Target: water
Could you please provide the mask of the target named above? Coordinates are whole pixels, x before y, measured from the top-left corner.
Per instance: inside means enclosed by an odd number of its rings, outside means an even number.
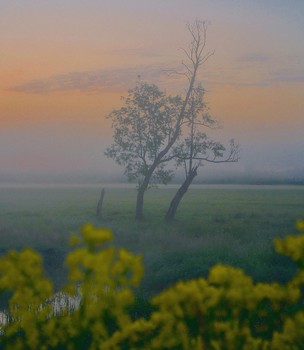
[[[62,292],[58,292],[51,298],[46,301],[46,304],[51,304],[52,308],[52,312],[51,316],[56,316],[62,314],[67,311],[67,312],[71,312],[79,307],[81,301],[81,297],[80,293],[79,293],[74,296],[72,296]],[[1,312],[0,313],[0,325],[4,325],[8,323],[9,321],[9,313],[5,310]],[[1,333],[1,326],[0,328],[0,335]]]

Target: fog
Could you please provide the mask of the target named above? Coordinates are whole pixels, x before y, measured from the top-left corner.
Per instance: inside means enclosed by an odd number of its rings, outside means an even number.
[[[240,162],[232,164],[207,164],[199,169],[195,182],[301,182],[304,178],[303,138],[304,122],[304,46],[300,44],[304,35],[303,17],[304,2],[296,1],[291,5],[285,1],[195,1],[114,1],[108,2],[91,0],[86,2],[55,1],[43,2],[38,6],[36,1],[14,2],[3,0],[0,5],[1,39],[3,54],[0,61],[0,183],[39,183],[93,183],[126,181],[122,168],[104,156],[105,149],[112,141],[110,122],[106,117],[111,110],[121,105],[120,97],[133,87],[140,76],[142,80],[157,84],[169,94],[184,93],[187,82],[182,75],[168,76],[166,69],[180,70],[186,58],[182,49],[188,47],[190,38],[186,25],[196,19],[208,22],[207,51],[216,52],[202,67],[198,79],[206,90],[206,100],[212,116],[220,122],[221,128],[211,133],[212,138],[226,144],[232,137],[241,145]],[[182,181],[183,173],[178,169],[174,182]]]
[[[0,132],[0,157],[1,161],[0,182],[5,183],[109,183],[127,182],[127,180],[123,173],[125,168],[118,166],[113,160],[105,158],[104,151],[112,142],[111,129],[104,130],[101,126],[99,132],[88,132],[83,128],[82,132],[69,127],[69,124],[56,125],[43,123],[39,126],[35,126],[15,128],[9,132]],[[231,135],[224,128],[213,132],[212,136],[227,144],[232,135],[241,145],[240,159],[238,163],[231,163],[211,164],[207,163],[199,169],[195,183],[207,183],[211,182],[226,183],[287,182],[295,183],[304,181],[303,153],[304,143],[297,138],[287,137],[274,140],[260,134],[249,136],[244,135],[240,132]],[[184,175],[182,169],[177,169],[173,184],[182,181]],[[173,162],[170,168],[174,168]]]

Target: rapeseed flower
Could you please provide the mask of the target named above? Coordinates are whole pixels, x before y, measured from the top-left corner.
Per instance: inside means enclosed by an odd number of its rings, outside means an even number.
[[[63,306],[58,314],[52,312],[51,298],[53,291],[51,282],[44,276],[41,257],[35,252],[29,249],[19,252],[12,251],[0,259],[0,291],[10,291],[12,295],[9,301],[9,322],[1,327],[0,348],[15,349],[55,349],[60,347],[72,350],[76,348],[110,350],[130,349],[231,350],[261,350],[302,349],[304,342],[304,312],[303,308],[304,262],[304,221],[298,221],[296,225],[301,234],[275,240],[276,250],[288,256],[297,263],[298,269],[294,277],[286,284],[272,283],[256,283],[240,269],[218,264],[211,268],[208,277],[179,282],[150,299],[154,308],[149,317],[133,320],[127,308],[135,301],[134,288],[138,286],[143,276],[141,257],[111,245],[112,233],[109,229],[96,228],[89,224],[82,228],[79,235],[74,235],[71,241],[75,249],[67,255],[66,262],[69,272],[69,279],[65,291],[72,297],[80,294],[79,306],[71,309]]]

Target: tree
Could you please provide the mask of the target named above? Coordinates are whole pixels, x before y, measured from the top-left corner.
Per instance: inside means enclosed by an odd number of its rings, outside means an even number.
[[[105,152],[106,156],[114,159],[120,165],[126,167],[124,172],[129,181],[137,181],[138,185],[138,189],[135,220],[143,220],[143,212],[144,194],[151,183],[161,183],[166,184],[172,179],[173,172],[165,169],[165,165],[172,157],[169,152],[179,134],[179,115],[183,100],[178,96],[174,97],[168,96],[156,86],[141,82],[136,87],[129,91],[128,97],[124,99],[124,106],[118,110],[114,110],[109,116],[112,120],[112,126],[114,129],[114,142]]]
[[[106,156],[112,158],[119,164],[125,166],[125,173],[130,181],[137,180],[138,184],[135,219],[139,221],[143,219],[144,195],[153,179],[165,184],[172,178],[172,172],[165,169],[165,164],[176,156],[171,151],[181,133],[182,126],[186,117],[189,101],[194,89],[199,68],[213,53],[204,53],[206,38],[207,26],[205,22],[195,21],[192,25],[188,25],[188,29],[191,36],[189,51],[185,51],[189,62],[183,64],[186,70],[185,74],[189,80],[184,98],[177,96],[173,97],[168,96],[157,87],[146,83],[139,83],[134,89],[129,91],[128,97],[124,99],[125,105],[119,109],[112,112],[109,116],[112,120],[112,126],[114,130],[114,142],[105,152]]]
[[[185,180],[177,191],[171,202],[165,217],[167,221],[173,221],[178,207],[181,201],[197,174],[198,168],[206,162],[216,163],[231,162],[238,162],[239,146],[231,139],[228,152],[222,143],[210,139],[205,132],[202,131],[203,128],[217,128],[217,123],[209,114],[204,101],[204,90],[200,85],[192,90],[184,123],[185,125],[184,129],[185,136],[174,149],[174,156],[176,160],[176,165],[184,167],[185,175]]]

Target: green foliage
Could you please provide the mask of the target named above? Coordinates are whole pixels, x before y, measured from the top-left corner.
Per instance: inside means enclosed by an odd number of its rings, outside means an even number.
[[[156,86],[141,82],[137,84],[135,88],[129,91],[128,97],[124,99],[124,106],[119,109],[112,111],[109,116],[112,121],[112,125],[114,132],[114,142],[105,152],[106,156],[113,159],[120,165],[125,166],[125,174],[130,181],[137,181],[140,185],[151,169],[152,165],[156,163],[156,168],[152,175],[151,182],[164,183],[168,183],[172,177],[172,172],[164,168],[165,162],[156,160],[163,148],[169,143],[172,138],[176,128],[177,119],[180,113],[182,102],[181,97],[177,96],[176,97],[168,96]]]
[[[60,312],[54,312],[51,283],[44,277],[40,257],[34,251],[27,249],[19,253],[12,251],[0,260],[0,292],[9,291],[12,295],[9,302],[8,322],[3,324],[0,340],[0,348],[7,349],[100,349],[104,350],[135,349],[228,349],[259,349],[263,350],[302,349],[304,342],[304,307],[303,303],[304,269],[304,221],[297,221],[298,234],[275,240],[275,247],[277,251],[288,256],[297,263],[298,269],[294,277],[285,284],[273,283],[256,283],[240,269],[218,264],[212,267],[207,278],[199,278],[187,281],[181,281],[153,297],[150,304],[134,297],[134,290],[140,283],[143,273],[142,258],[123,249],[118,249],[110,244],[112,237],[111,231],[107,229],[98,229],[88,224],[81,229],[81,235],[72,235],[71,244],[77,246],[65,259],[69,269],[69,281],[63,293],[71,298],[80,296],[79,307],[69,308],[67,304],[61,307]],[[144,308],[140,313],[135,312],[138,306]]]

